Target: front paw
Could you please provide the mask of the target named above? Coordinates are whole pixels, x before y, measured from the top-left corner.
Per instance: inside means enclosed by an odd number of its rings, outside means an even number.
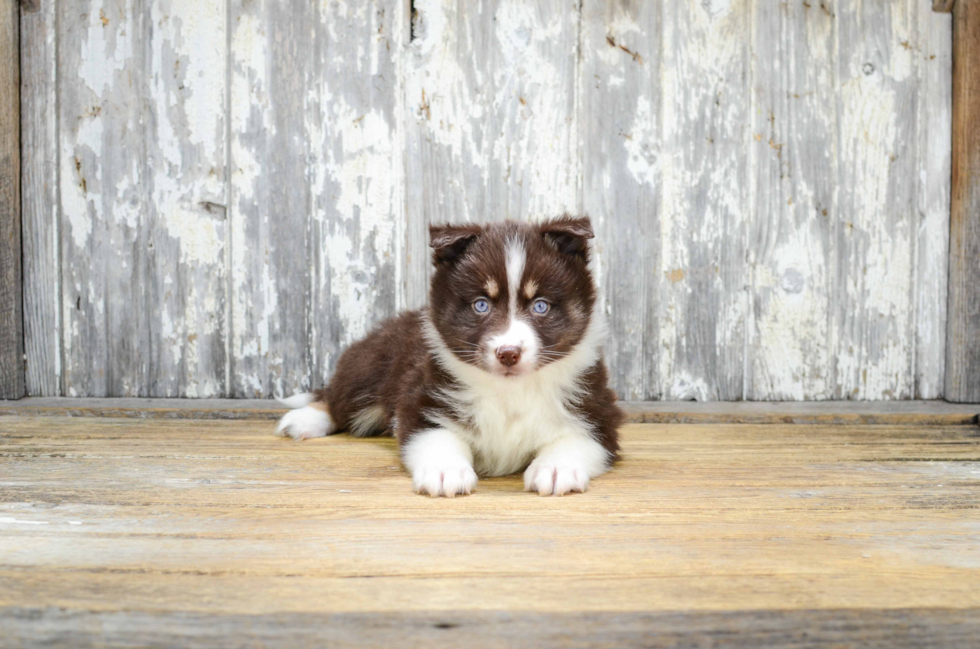
[[[310,405],[289,411],[280,419],[276,429],[276,434],[285,437],[291,437],[296,440],[302,440],[323,437],[334,432],[334,424],[324,404],[319,402]]]
[[[427,494],[433,497],[443,496],[452,498],[459,494],[470,494],[474,489],[478,480],[477,475],[469,464],[462,461],[458,463],[451,463],[447,465],[434,465],[418,467],[413,473],[413,483],[416,493]]]
[[[586,492],[589,482],[589,474],[587,469],[584,465],[573,462],[557,462],[551,461],[547,458],[539,458],[532,462],[524,474],[525,491],[536,492],[543,496],[548,495],[560,496],[572,492]]]

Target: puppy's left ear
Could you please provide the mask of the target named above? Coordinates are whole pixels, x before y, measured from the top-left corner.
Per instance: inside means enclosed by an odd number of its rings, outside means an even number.
[[[435,265],[450,264],[454,262],[464,253],[466,249],[482,232],[482,227],[475,225],[429,225],[430,245],[433,251],[433,260]]]
[[[539,229],[543,237],[563,253],[579,257],[588,262],[588,239],[595,238],[589,217],[579,217],[575,218],[566,215],[561,217],[548,220],[540,224]]]

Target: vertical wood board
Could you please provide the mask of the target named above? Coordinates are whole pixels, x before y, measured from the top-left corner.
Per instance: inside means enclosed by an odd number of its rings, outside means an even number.
[[[834,7],[837,24],[838,140],[837,190],[839,199],[834,235],[835,313],[833,328],[835,372],[835,399],[901,399],[913,396],[913,320],[914,252],[918,218],[915,192],[916,122],[918,115],[915,44],[915,0],[885,3],[846,2]]]
[[[317,244],[310,238],[312,197],[309,175],[309,92],[314,71],[312,53],[315,40],[315,7],[310,3],[295,3],[287,11],[274,0],[236,1],[231,3],[230,158],[230,302],[231,306],[230,397],[259,397],[307,388],[311,386],[310,329],[313,248]]]
[[[346,4],[323,1],[316,4],[314,20],[313,65],[306,116],[309,145],[309,180],[311,184],[311,222],[309,233],[312,250],[313,278],[309,324],[310,340],[311,383],[315,388],[327,383],[343,350],[381,320],[395,314],[404,251],[404,190],[400,119],[399,53],[404,45],[405,15],[400,0]]]
[[[980,7],[961,0],[954,5],[952,119],[952,200],[949,260],[948,316],[946,359],[945,394],[947,399],[958,402],[980,402],[980,80]]]
[[[600,307],[608,321],[609,335],[606,356],[615,390],[626,399],[660,398],[662,394],[658,377],[660,316],[658,294],[662,282],[677,279],[677,274],[666,277],[661,267],[662,115],[660,84],[662,39],[649,36],[661,34],[661,6],[657,3],[623,3],[601,0],[590,0],[582,4],[581,71],[579,77],[579,138],[582,149],[583,212],[591,216],[596,234],[593,265],[604,301]]]
[[[15,0],[3,0],[0,4],[0,399],[16,399],[24,395],[25,385],[23,356],[24,350],[22,296],[20,161],[20,116],[19,93],[20,78],[19,51],[19,6]]]
[[[144,183],[148,198],[144,227],[146,240],[144,293],[152,314],[149,320],[148,394],[155,397],[222,397],[226,390],[226,333],[225,310],[227,283],[225,248],[227,238],[226,179],[226,107],[227,21],[225,0],[154,0],[143,8],[148,26],[145,54],[146,112],[143,123],[146,152]]]
[[[142,127],[145,114],[144,61],[144,23],[141,0],[105,4],[92,0],[59,0],[58,42],[59,172],[61,222],[63,342],[64,348],[63,389],[66,396],[147,396],[149,383],[148,357],[150,316],[145,297],[146,216],[148,209],[148,185],[145,173],[145,133]]]
[[[914,53],[917,58],[919,111],[917,119],[917,166],[915,178],[917,185],[918,228],[916,235],[915,337],[914,341],[915,399],[936,399],[944,396],[947,313],[947,282],[948,276],[951,193],[952,57],[952,18],[949,14],[935,13],[923,2],[917,6],[918,16],[918,45]]]
[[[835,18],[825,4],[755,2],[753,24],[752,130],[748,153],[752,171],[748,256],[751,278],[746,354],[746,397],[755,400],[827,399],[832,396],[830,316],[833,303],[832,282],[833,263],[831,237],[836,216],[836,127],[834,57]]]
[[[745,326],[748,299],[746,251],[749,168],[745,161],[749,135],[750,14],[748,1],[710,2],[688,0],[663,4],[662,29],[662,186],[660,218],[663,278],[660,282],[659,377],[664,400],[735,400],[744,398]]]
[[[24,330],[26,361],[26,391],[31,396],[61,396],[62,350],[60,230],[58,203],[57,95],[56,90],[57,67],[56,2],[45,2],[37,12],[21,11],[21,164],[24,295]]]

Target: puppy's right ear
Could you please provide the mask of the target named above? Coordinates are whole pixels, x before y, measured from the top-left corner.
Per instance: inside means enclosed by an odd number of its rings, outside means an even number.
[[[481,233],[482,229],[479,225],[466,224],[466,225],[429,225],[430,245],[433,250],[433,260],[436,265],[449,264],[456,260],[476,238]]]

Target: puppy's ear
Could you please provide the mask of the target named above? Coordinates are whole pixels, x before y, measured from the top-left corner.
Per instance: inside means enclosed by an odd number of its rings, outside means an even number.
[[[539,229],[544,239],[553,245],[562,253],[582,258],[583,260],[588,261],[588,239],[595,238],[589,217],[580,217],[574,218],[566,214],[564,216],[548,220],[540,224]]]
[[[460,257],[466,249],[476,238],[481,233],[482,229],[479,225],[466,224],[466,225],[429,225],[430,241],[430,246],[433,250],[433,260],[435,265],[450,264]]]

